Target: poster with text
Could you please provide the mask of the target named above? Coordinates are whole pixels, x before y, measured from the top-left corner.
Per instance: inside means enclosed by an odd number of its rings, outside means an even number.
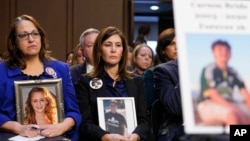
[[[250,1],[246,0],[173,0],[176,35],[178,52],[179,73],[180,77],[181,90],[185,132],[189,134],[216,134],[229,133],[229,125],[235,124],[240,125],[250,124],[250,36]]]

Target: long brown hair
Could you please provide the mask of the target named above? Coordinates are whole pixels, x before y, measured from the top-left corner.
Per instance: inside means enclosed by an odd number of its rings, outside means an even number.
[[[102,72],[104,72],[104,65],[105,63],[102,57],[101,50],[103,42],[113,35],[119,35],[120,39],[121,38],[123,50],[122,56],[120,61],[119,64],[118,74],[124,79],[130,79],[133,77],[133,73],[132,72],[128,70],[127,65],[128,50],[127,43],[126,39],[122,32],[117,28],[112,26],[110,26],[101,30],[96,39],[94,45],[93,52],[94,68],[90,74],[88,74],[92,77],[99,77]]]
[[[50,58],[50,54],[51,52],[47,50],[49,46],[48,43],[47,37],[45,31],[35,18],[31,16],[27,15],[22,15],[16,18],[15,18],[10,28],[10,30],[7,39],[7,50],[4,52],[3,57],[6,62],[8,65],[8,67],[13,68],[20,66],[22,70],[26,68],[26,64],[23,58],[23,56],[22,52],[18,49],[17,44],[16,31],[17,27],[20,22],[25,20],[33,23],[39,32],[41,37],[41,49],[39,53],[39,57],[42,62],[44,59],[48,59]]]
[[[24,118],[24,124],[37,124],[37,122],[35,116],[35,112],[31,103],[32,102],[32,98],[35,92],[41,92],[48,103],[45,108],[45,114],[50,124],[57,123],[56,112],[56,106],[55,95],[45,87],[33,87],[30,91],[28,95],[28,97],[25,103],[25,110],[26,114]]]

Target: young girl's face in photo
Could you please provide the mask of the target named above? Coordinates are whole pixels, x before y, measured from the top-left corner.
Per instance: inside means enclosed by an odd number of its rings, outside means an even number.
[[[34,93],[31,99],[31,104],[35,112],[41,113],[44,112],[47,104],[48,103],[45,97],[44,97],[42,92],[34,92]]]

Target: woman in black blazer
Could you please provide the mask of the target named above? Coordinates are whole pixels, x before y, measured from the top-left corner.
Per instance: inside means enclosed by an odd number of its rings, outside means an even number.
[[[126,40],[124,36],[120,30],[115,27],[105,27],[99,34],[96,40],[94,45],[93,52],[94,62],[95,62],[93,71],[87,74],[82,75],[80,79],[79,84],[75,86],[76,90],[76,93],[83,118],[83,121],[80,128],[80,140],[93,141],[130,141],[147,140],[147,135],[149,132],[150,127],[150,123],[147,117],[147,110],[145,92],[143,78],[139,76],[135,76],[132,72],[128,71],[127,67],[127,56],[128,50]],[[97,105],[97,97],[134,97],[137,117],[137,126],[134,131],[130,134],[125,136],[108,132],[99,127]]]

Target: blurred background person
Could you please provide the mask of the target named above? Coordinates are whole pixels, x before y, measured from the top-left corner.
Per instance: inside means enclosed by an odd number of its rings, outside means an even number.
[[[74,49],[73,51],[72,66],[78,64],[83,64],[85,62],[85,58],[83,54],[83,49],[82,51],[81,45],[79,42]]]
[[[155,60],[155,65],[162,63],[164,63],[170,60],[177,59],[177,49],[176,45],[175,32],[174,28],[168,28],[161,32],[161,33],[158,38],[157,43],[156,52],[157,54]]]
[[[150,33],[150,31],[151,29],[149,24],[145,23],[141,25],[140,25],[138,29],[138,34],[134,42],[134,47],[140,44],[147,44],[147,39]]]
[[[73,60],[74,52],[72,51],[66,54],[66,63],[70,66],[72,66],[73,62]]]
[[[159,64],[167,62],[171,60],[177,59],[177,50],[175,34],[174,28],[168,28],[161,32],[161,33],[158,38],[157,43],[156,51],[156,55],[154,59],[154,66],[156,66]],[[150,111],[152,104],[156,99],[155,96],[154,80],[153,75],[153,71],[155,67],[152,67],[144,71],[144,79],[146,91],[147,101],[148,107],[148,111]],[[149,113],[150,115],[150,112]]]
[[[127,62],[127,66],[129,70],[133,71],[133,67],[134,69],[133,64],[132,56],[133,52],[133,48],[130,46],[128,46],[128,53]]]
[[[133,51],[132,58],[134,70],[134,73],[138,75],[142,76],[144,75],[144,71],[148,69],[153,66],[153,56],[154,58],[153,50],[146,44],[140,44],[136,46]]]
[[[80,48],[82,51],[82,56],[86,57],[85,58],[85,62],[80,64],[73,65],[70,69],[72,80],[72,81],[74,85],[78,83],[81,74],[89,73],[93,68],[94,61],[93,60],[93,48],[95,40],[99,33],[99,30],[98,30],[94,28],[90,28],[83,31],[84,32],[80,35],[79,42]]]
[[[154,67],[161,63],[169,61],[177,58],[177,53],[175,37],[175,33],[173,28],[168,28],[161,32],[161,33],[158,38],[157,43],[156,51],[156,55],[154,58],[154,66],[144,71],[144,80],[146,91],[147,103],[148,113],[148,117],[151,118],[152,116],[151,114],[152,104],[158,99],[155,94],[154,73],[153,75]],[[151,133],[154,134],[158,134],[156,133]]]

